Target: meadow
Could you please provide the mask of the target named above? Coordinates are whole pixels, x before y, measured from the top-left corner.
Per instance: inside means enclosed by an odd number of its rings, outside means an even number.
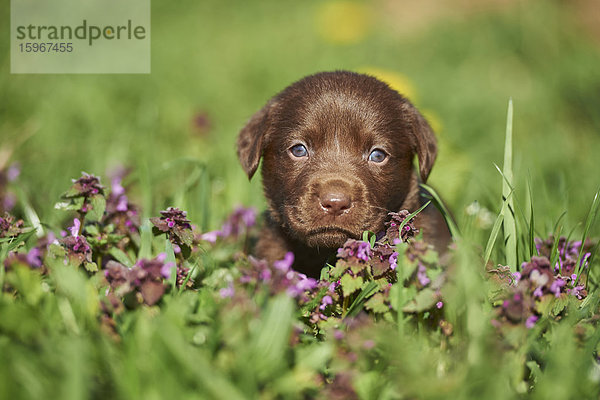
[[[600,394],[600,308],[598,244],[598,154],[600,150],[600,41],[582,27],[573,7],[556,1],[502,2],[476,7],[468,2],[430,8],[390,1],[224,2],[209,0],[152,3],[152,73],[147,75],[10,75],[9,38],[0,37],[0,230],[0,398],[326,398],[330,399],[470,398],[597,398]],[[336,264],[324,269],[320,281],[290,271],[291,256],[273,265],[246,256],[259,231],[264,201],[258,175],[249,183],[235,155],[235,138],[247,119],[278,91],[307,74],[338,68],[374,74],[410,98],[429,120],[438,137],[439,155],[428,182],[445,202],[456,238],[450,265],[441,267],[436,254],[421,243],[408,213],[392,215],[400,229],[389,229],[379,242],[369,233],[341,248]],[[9,6],[0,8],[1,19],[9,25]]]

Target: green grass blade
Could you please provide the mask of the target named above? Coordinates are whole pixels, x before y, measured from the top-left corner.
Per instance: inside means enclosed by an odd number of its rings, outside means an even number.
[[[503,205],[503,223],[504,239],[506,250],[506,263],[514,273],[517,267],[517,249],[516,226],[514,212],[514,202],[511,196],[513,184],[512,155],[513,115],[513,103],[511,98],[508,105],[504,153],[503,175],[507,181],[503,181],[502,192],[502,196],[506,200]]]
[[[501,211],[497,217],[492,228],[490,235],[487,242],[484,254],[484,265],[488,265],[487,264],[489,260],[495,243],[502,225],[503,219],[503,215]]]
[[[369,296],[370,297],[376,290],[378,285],[374,281],[370,281],[363,289],[348,309],[345,318],[350,318],[355,316],[361,311],[363,306]]]
[[[528,237],[529,245],[529,256],[530,258],[535,255],[539,255],[536,248],[535,244],[534,235],[535,228],[534,215],[534,210],[533,195],[531,185],[531,178],[529,175],[527,185],[528,185],[529,201],[530,210],[529,227]]]
[[[600,206],[600,190],[599,188],[595,195],[591,206],[587,216],[584,230],[581,241],[581,246],[578,257],[576,266],[578,279],[580,275],[584,265],[581,265],[582,257],[584,253],[584,245],[589,233],[589,231],[595,220]]]
[[[409,223],[409,221],[417,215],[428,206],[431,202],[432,201],[428,201],[427,203],[414,212],[408,215],[402,222],[399,227],[399,232],[401,233],[403,228]]]
[[[447,224],[453,238],[458,239],[461,237],[460,231],[458,227],[454,221],[450,213],[445,206],[437,193],[432,187],[422,183],[419,185],[426,190],[431,197],[434,205],[441,213]]]
[[[567,212],[568,211],[564,211],[559,217],[553,228],[552,232],[556,232],[562,219],[566,216]]]
[[[557,230],[554,231],[554,241],[553,246],[551,252],[550,262],[551,268],[554,268],[558,260],[559,256],[558,244],[560,236],[562,232],[562,225],[559,225],[557,229]],[[563,265],[559,265],[559,272],[563,272],[561,270]]]

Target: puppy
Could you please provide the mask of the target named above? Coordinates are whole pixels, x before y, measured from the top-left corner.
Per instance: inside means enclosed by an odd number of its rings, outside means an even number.
[[[264,107],[252,116],[238,136],[237,153],[243,169],[251,180],[263,157],[262,172],[264,191],[268,204],[265,224],[256,248],[256,255],[269,261],[282,259],[288,250],[295,254],[294,269],[317,278],[325,263],[348,238],[360,238],[365,230],[376,232],[382,231],[389,212],[405,209],[415,212],[425,201],[418,183],[426,181],[436,158],[437,146],[431,127],[412,104],[386,84],[370,76],[344,71],[320,73],[306,77],[288,87],[268,101]],[[450,240],[450,234],[441,214],[430,204],[415,220],[415,224],[423,233],[424,239],[434,245],[438,251],[444,252]],[[418,160],[420,179],[412,166],[415,154]]]

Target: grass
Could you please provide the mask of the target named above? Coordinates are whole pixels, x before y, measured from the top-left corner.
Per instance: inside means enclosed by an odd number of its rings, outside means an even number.
[[[0,243],[0,260],[16,249],[23,255],[35,245],[37,235],[68,228],[76,214],[53,209],[60,197],[82,170],[104,176],[102,182],[109,187],[106,171],[121,163],[132,170],[123,182],[131,202],[139,206],[142,221],[136,241],[111,254],[125,264],[167,253],[167,260],[188,269],[179,287],[173,274],[159,302],[151,306],[137,303],[139,294],[122,299],[128,307],[106,311],[106,285],[101,276],[63,263],[61,255],[45,259],[48,275],[17,264],[0,268],[0,398],[314,398],[350,398],[350,387],[359,398],[597,398],[600,370],[595,360],[600,339],[596,323],[600,303],[598,247],[576,249],[577,285],[585,275],[578,264],[589,251],[585,298],[546,292],[527,310],[540,317],[531,329],[509,319],[503,301],[512,302],[518,288],[529,298],[534,287],[505,286],[499,264],[517,272],[539,254],[535,239],[552,235],[548,257],[552,265],[562,259],[559,235],[585,240],[599,238],[597,169],[600,73],[597,68],[600,52],[578,29],[564,4],[536,1],[456,19],[444,18],[416,32],[394,30],[405,16],[371,6],[374,20],[367,36],[354,43],[333,43],[316,28],[321,3],[292,4],[235,2],[235,7],[215,1],[170,4],[154,1],[152,7],[152,74],[145,76],[61,75],[9,75],[8,38],[0,38],[0,154],[10,157],[0,170],[17,161],[21,165],[21,177],[4,187],[19,198],[13,212],[35,229]],[[358,70],[369,67],[380,68],[411,83],[417,106],[438,123],[439,157],[426,188],[448,219],[457,241],[451,270],[441,271],[433,254],[418,254],[432,283],[420,285],[409,245],[398,245],[398,274],[389,274],[392,290],[365,274],[363,285],[323,310],[329,319],[309,322],[326,291],[321,287],[306,303],[258,282],[242,286],[238,281],[255,266],[236,255],[247,246],[247,236],[219,240],[214,246],[203,241],[190,258],[182,259],[163,236],[153,236],[149,219],[170,205],[185,209],[199,234],[219,228],[236,204],[264,209],[259,179],[249,182],[235,159],[234,142],[239,128],[274,93],[307,73],[340,68]],[[211,126],[203,131],[191,122],[197,114],[207,115]],[[481,206],[474,215],[464,211],[475,200]],[[220,292],[231,284],[236,295],[223,298]],[[0,14],[8,27],[9,9],[2,7]],[[493,166],[505,157],[500,176]],[[507,119],[503,111],[509,97],[512,101]],[[440,279],[440,291],[429,290]],[[193,278],[195,290],[184,288]]]

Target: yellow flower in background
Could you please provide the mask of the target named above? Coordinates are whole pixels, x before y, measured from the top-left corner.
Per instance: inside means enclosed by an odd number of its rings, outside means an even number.
[[[413,103],[415,103],[417,99],[417,95],[415,87],[407,77],[394,71],[382,69],[375,67],[364,67],[358,69],[358,72],[370,75],[388,84],[392,88],[408,99]]]
[[[369,31],[372,23],[372,10],[365,4],[360,2],[350,1],[328,1],[318,7],[316,14],[316,25],[319,35],[326,41],[339,44],[345,44],[356,43],[365,37]]]
[[[419,111],[421,112],[421,113],[425,118],[435,133],[438,134],[443,130],[443,125],[438,115],[435,111],[428,109],[424,109]]]

